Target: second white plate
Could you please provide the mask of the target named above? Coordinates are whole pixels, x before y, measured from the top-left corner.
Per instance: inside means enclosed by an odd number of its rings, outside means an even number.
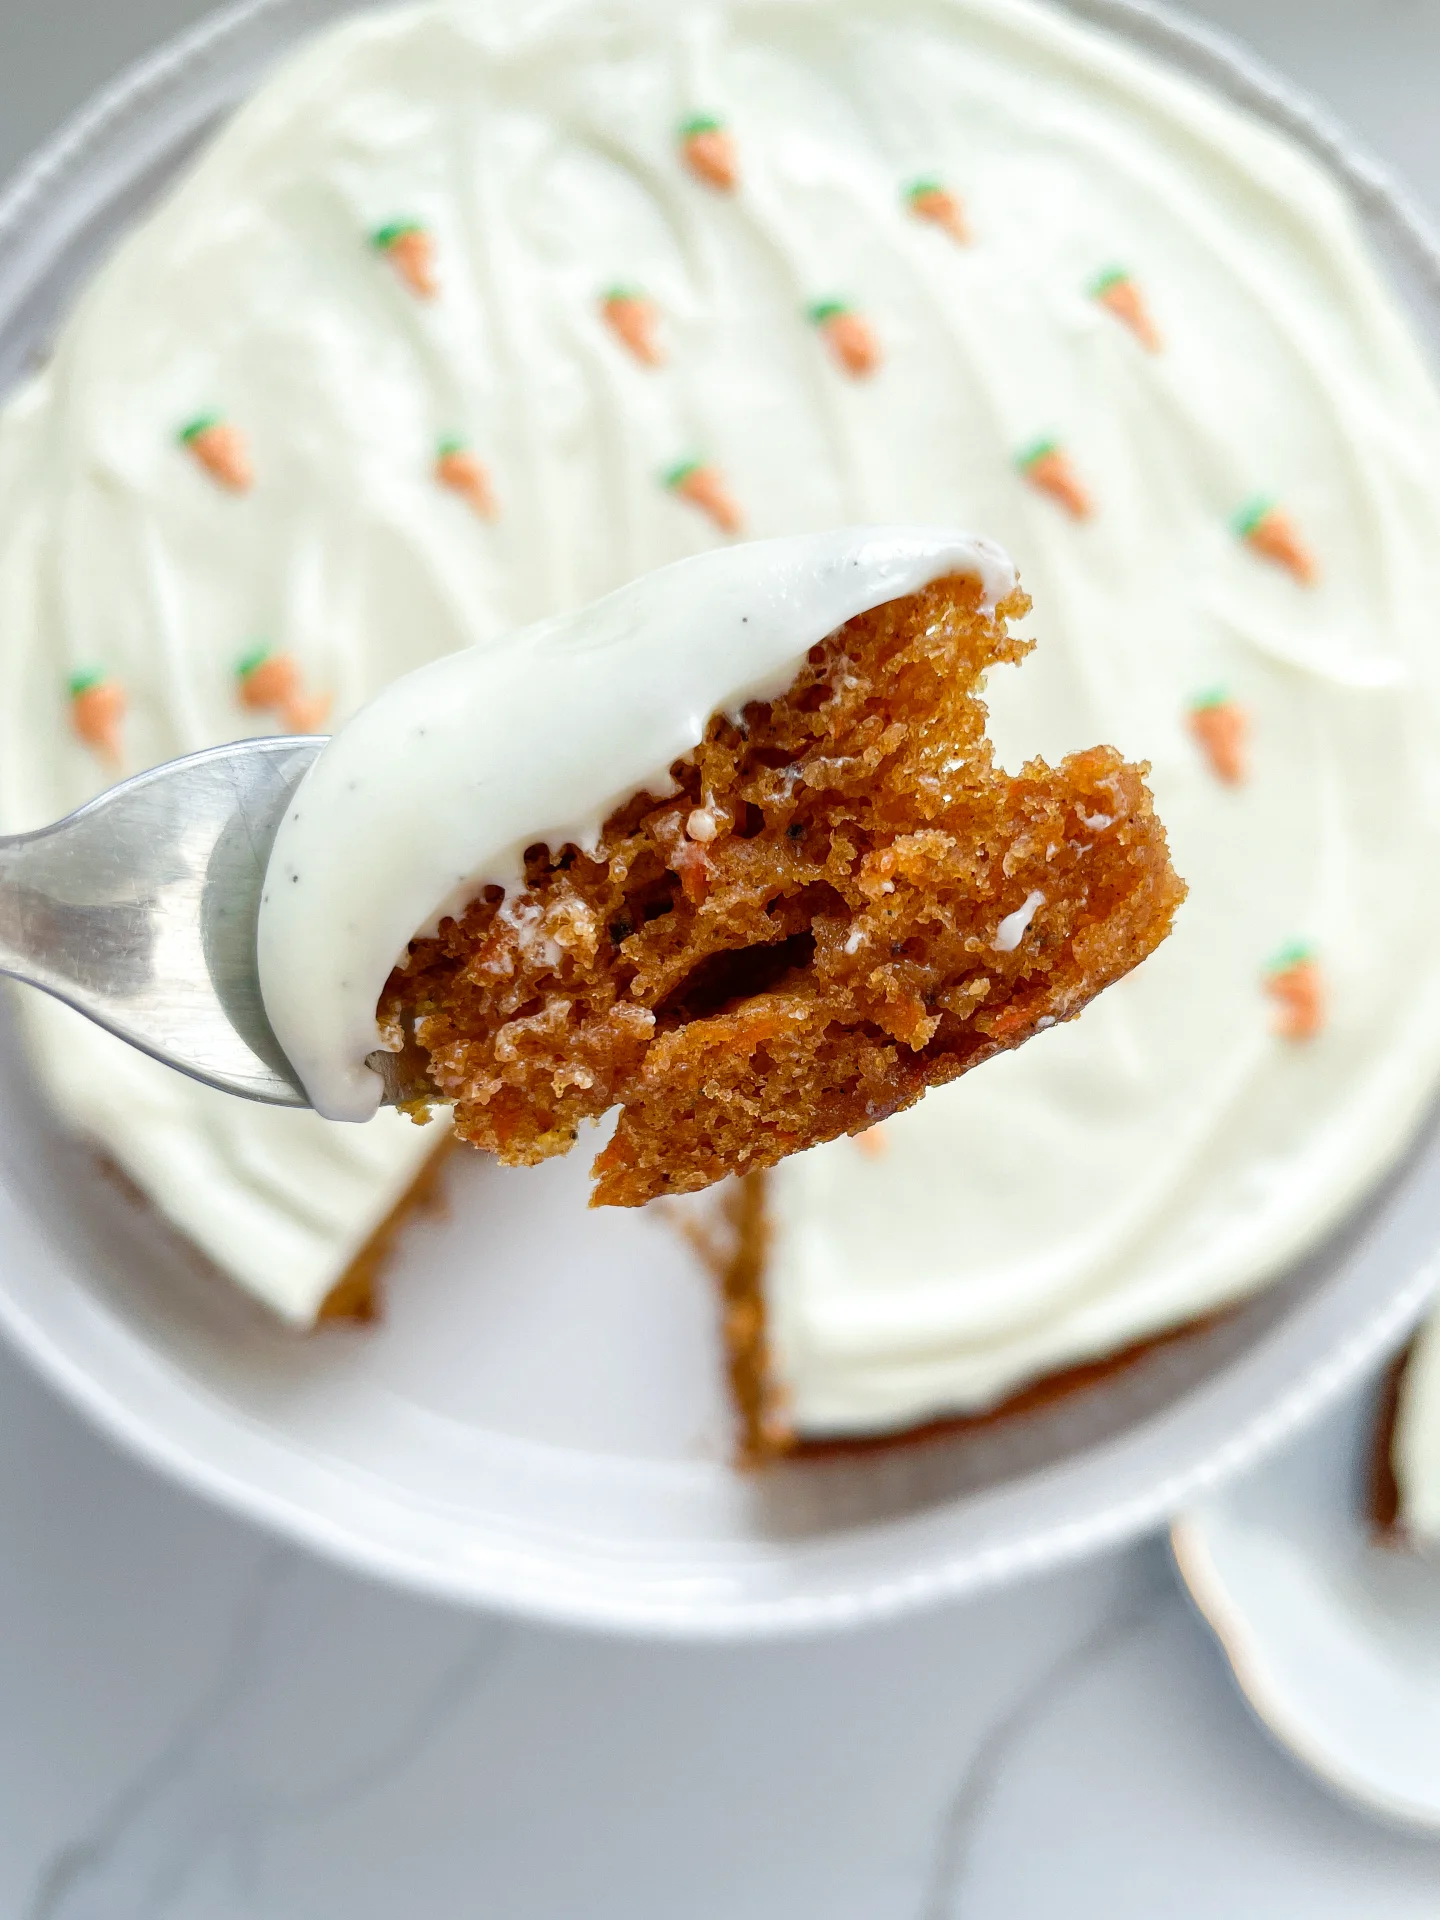
[[[1440,1563],[1376,1542],[1367,1515],[1367,1482],[1377,1414],[1378,1387],[1374,1380],[1253,1474],[1176,1519],[1171,1538],[1183,1580],[1218,1638],[1246,1698],[1270,1731],[1323,1781],[1352,1800],[1405,1824],[1440,1831]]]

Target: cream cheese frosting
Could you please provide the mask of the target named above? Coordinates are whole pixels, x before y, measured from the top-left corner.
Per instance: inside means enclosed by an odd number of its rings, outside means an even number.
[[[277,834],[264,884],[258,939],[261,986],[272,1028],[318,1112],[335,1121],[365,1121],[377,1110],[382,1083],[365,1058],[384,1044],[376,1020],[377,1001],[411,940],[494,884],[512,896],[524,886],[524,853],[533,844],[595,850],[605,818],[637,792],[673,793],[669,768],[703,739],[709,717],[721,711],[737,722],[746,703],[774,699],[794,680],[810,648],[853,617],[952,574],[976,577],[986,612],[1016,586],[1009,556],[981,536],[928,528],[859,528],[747,543],[673,562],[588,606],[438,660],[390,685],[326,746],[303,780]]]
[[[1308,1248],[1394,1157],[1433,1093],[1440,1064],[1436,862],[1440,412],[1431,378],[1334,185],[1290,144],[1147,59],[1029,0],[621,0],[442,0],[359,18],[315,40],[270,81],[94,279],[43,371],[0,423],[0,828],[33,827],[104,784],[107,743],[130,765],[300,719],[326,695],[340,721],[397,673],[561,613],[738,531],[765,538],[870,523],[982,526],[1017,557],[1044,646],[991,684],[993,731],[1007,765],[1102,740],[1144,760],[1190,897],[1165,948],[1085,1014],[896,1118],[875,1141],[832,1143],[776,1171],[767,1294],[776,1368],[803,1432],[862,1432],[995,1403],[1019,1384],[1236,1300]],[[43,1085],[243,1281],[296,1313],[378,1208],[364,1157],[421,1152],[389,1114],[347,1130],[208,1097],[32,997],[25,1011]],[[304,1214],[310,1182],[288,1127],[337,1172],[324,1218]],[[273,1230],[309,1281],[278,1286],[248,1246]],[[267,643],[291,673],[236,680],[236,662]]]

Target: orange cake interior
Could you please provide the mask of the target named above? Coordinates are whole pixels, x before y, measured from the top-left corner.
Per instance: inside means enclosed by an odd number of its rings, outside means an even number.
[[[408,949],[377,1009],[411,1102],[452,1102],[457,1135],[510,1164],[529,1164],[570,1148],[580,1125],[620,1105],[617,1127],[595,1163],[594,1204],[634,1205],[770,1166],[792,1151],[870,1127],[998,1052],[1074,1015],[1158,945],[1184,895],[1139,767],[1104,745],[1008,774],[993,758],[980,686],[990,666],[1019,660],[1033,643],[1008,631],[1030,604],[1018,590],[989,613],[975,579],[956,575],[855,618],[813,649],[781,697],[711,721],[701,742],[671,769],[672,794],[639,793],[607,818],[595,849],[531,847],[522,891],[505,898],[493,887]]]

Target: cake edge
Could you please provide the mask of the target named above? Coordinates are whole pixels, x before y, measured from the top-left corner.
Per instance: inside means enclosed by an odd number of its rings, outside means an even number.
[[[447,1203],[440,1177],[455,1145],[454,1136],[447,1131],[323,1296],[310,1326],[292,1330],[308,1338],[326,1324],[372,1324],[381,1317],[380,1276],[409,1220],[418,1213],[443,1214]],[[153,1197],[114,1157],[90,1141],[90,1156],[97,1175],[135,1206],[155,1216],[197,1265],[221,1281],[233,1294],[263,1313],[267,1322],[284,1327],[284,1322],[262,1299],[232,1275],[166,1214]]]
[[[1403,1378],[1416,1344],[1413,1335],[1389,1362],[1381,1383],[1379,1399],[1371,1431],[1369,1457],[1366,1465],[1364,1513],[1374,1543],[1390,1549],[1406,1549],[1411,1543],[1401,1512],[1400,1489],[1393,1456]]]
[[[1017,1420],[1098,1386],[1155,1352],[1209,1332],[1239,1310],[1238,1303],[1223,1307],[1119,1347],[1100,1357],[1044,1373],[981,1411],[940,1415],[870,1433],[809,1437],[796,1433],[785,1414],[783,1395],[770,1370],[767,1311],[763,1285],[764,1264],[771,1233],[765,1201],[766,1174],[757,1172],[740,1178],[723,1199],[723,1219],[732,1239],[729,1247],[717,1247],[712,1236],[695,1222],[682,1223],[682,1231],[717,1284],[722,1306],[723,1334],[731,1403],[739,1422],[735,1462],[746,1471],[762,1470],[785,1460],[802,1462],[862,1456],[930,1443]]]
[[[394,1251],[396,1242],[414,1214],[444,1215],[447,1200],[440,1179],[456,1143],[454,1134],[447,1132],[432,1150],[410,1182],[375,1227],[320,1303],[314,1323],[316,1329],[328,1322],[372,1323],[381,1316],[380,1276]]]

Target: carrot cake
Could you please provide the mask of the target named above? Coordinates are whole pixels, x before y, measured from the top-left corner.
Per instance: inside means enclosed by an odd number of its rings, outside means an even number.
[[[1339,189],[1291,142],[1063,11],[1020,0],[553,0],[434,0],[348,20],[286,61],[104,264],[0,424],[0,831],[38,826],[126,770],[242,733],[341,724],[400,672],[579,607],[661,565],[732,542],[867,524],[981,526],[1014,555],[1041,611],[1041,646],[986,687],[998,763],[1010,772],[1103,742],[1144,762],[1189,897],[1169,941],[1086,1012],[870,1130],[788,1158],[763,1176],[765,1374],[784,1436],[872,1436],[999,1404],[1029,1384],[1210,1314],[1282,1273],[1366,1191],[1413,1132],[1440,1078],[1440,903],[1414,877],[1438,866],[1440,407],[1429,371]],[[42,1091],[245,1286],[304,1324],[423,1162],[430,1132],[389,1111],[358,1127],[209,1096],[34,995],[20,1009]]]
[[[1142,775],[1105,746],[1008,773],[995,767],[978,686],[988,670],[1030,650],[1007,626],[1029,610],[1007,558],[987,542],[941,530],[866,528],[745,544],[673,563],[582,609],[421,668],[382,693],[327,747],[302,782],[279,829],[265,881],[258,929],[261,983],[275,1034],[321,1114],[368,1121],[380,1101],[385,1054],[401,1057],[399,1094],[410,1104],[453,1103],[458,1136],[516,1165],[568,1151],[582,1122],[622,1109],[596,1167],[595,1203],[631,1205],[770,1166],[789,1153],[874,1126],[983,1061],[1068,1018],[1154,950],[1183,898]]]

